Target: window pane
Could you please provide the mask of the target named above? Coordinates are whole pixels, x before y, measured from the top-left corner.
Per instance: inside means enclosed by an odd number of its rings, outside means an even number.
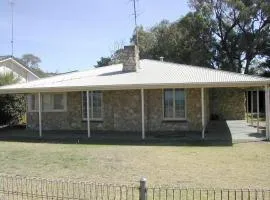
[[[175,118],[185,118],[185,91],[182,89],[175,89]]]
[[[99,91],[95,91],[91,94],[93,94],[93,118],[102,118],[102,93]]]
[[[173,89],[168,89],[164,90],[164,117],[167,118],[173,118]]]
[[[39,110],[39,100],[38,95],[33,95],[34,99],[34,110]]]
[[[43,110],[52,110],[52,102],[51,95],[49,94],[44,94],[42,97],[42,101],[43,105],[42,103],[43,107]]]
[[[54,94],[54,104],[53,108],[57,110],[64,110],[64,95],[62,94]]]
[[[83,92],[82,95],[82,108],[83,118],[87,118],[87,112],[86,101],[87,103],[86,96],[86,92]]]
[[[38,110],[38,99],[36,95],[29,95],[29,105],[28,103],[29,107],[29,110],[35,111],[33,110]]]

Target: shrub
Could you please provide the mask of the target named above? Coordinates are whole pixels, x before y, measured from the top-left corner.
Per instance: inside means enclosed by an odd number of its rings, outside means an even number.
[[[4,95],[0,95],[0,124],[3,125],[7,125],[7,124],[11,125],[18,124],[22,117],[25,113],[26,112],[25,103],[25,99],[23,95],[6,94]],[[9,73],[0,74],[0,86],[12,84],[17,83],[20,79],[13,74],[12,72],[7,72]]]

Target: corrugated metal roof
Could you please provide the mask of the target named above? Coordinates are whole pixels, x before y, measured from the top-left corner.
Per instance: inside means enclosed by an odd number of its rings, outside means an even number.
[[[206,68],[194,66],[164,62],[144,59],[146,60],[140,60],[140,70],[137,72],[130,72],[126,73],[122,72],[122,64],[113,65],[105,67],[96,68],[85,71],[45,78],[27,83],[1,87],[0,89],[0,93],[20,93],[54,91],[78,91],[88,89],[101,89],[105,90],[110,89],[127,89],[150,88],[179,87],[238,87],[261,86],[270,84],[270,79],[261,77],[248,75]]]

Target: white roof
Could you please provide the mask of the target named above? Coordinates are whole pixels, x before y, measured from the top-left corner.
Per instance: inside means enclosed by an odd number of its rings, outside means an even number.
[[[270,84],[270,79],[236,73],[201,67],[165,62],[150,60],[144,59],[146,60],[140,60],[140,69],[136,72],[122,72],[122,64],[118,64],[104,67],[90,69],[86,71],[76,72],[68,74],[45,78],[22,84],[18,84],[0,87],[0,93],[21,93],[42,92],[71,91],[94,90],[130,89],[149,88],[156,88],[177,87],[186,88],[209,87],[241,87],[262,86]]]

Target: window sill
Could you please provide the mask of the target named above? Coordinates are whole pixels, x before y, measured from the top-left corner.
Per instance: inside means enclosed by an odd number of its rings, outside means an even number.
[[[42,110],[41,113],[53,113],[60,112],[58,113],[67,112],[67,110],[44,110],[46,111]],[[37,113],[40,111],[26,111],[29,113]]]
[[[168,123],[171,122],[180,122],[184,123],[188,122],[187,119],[164,119],[161,121],[165,123],[168,122]]]
[[[90,122],[94,122],[98,123],[102,122],[102,124],[104,120],[102,119],[90,119]],[[87,122],[87,119],[82,119],[82,122]]]

